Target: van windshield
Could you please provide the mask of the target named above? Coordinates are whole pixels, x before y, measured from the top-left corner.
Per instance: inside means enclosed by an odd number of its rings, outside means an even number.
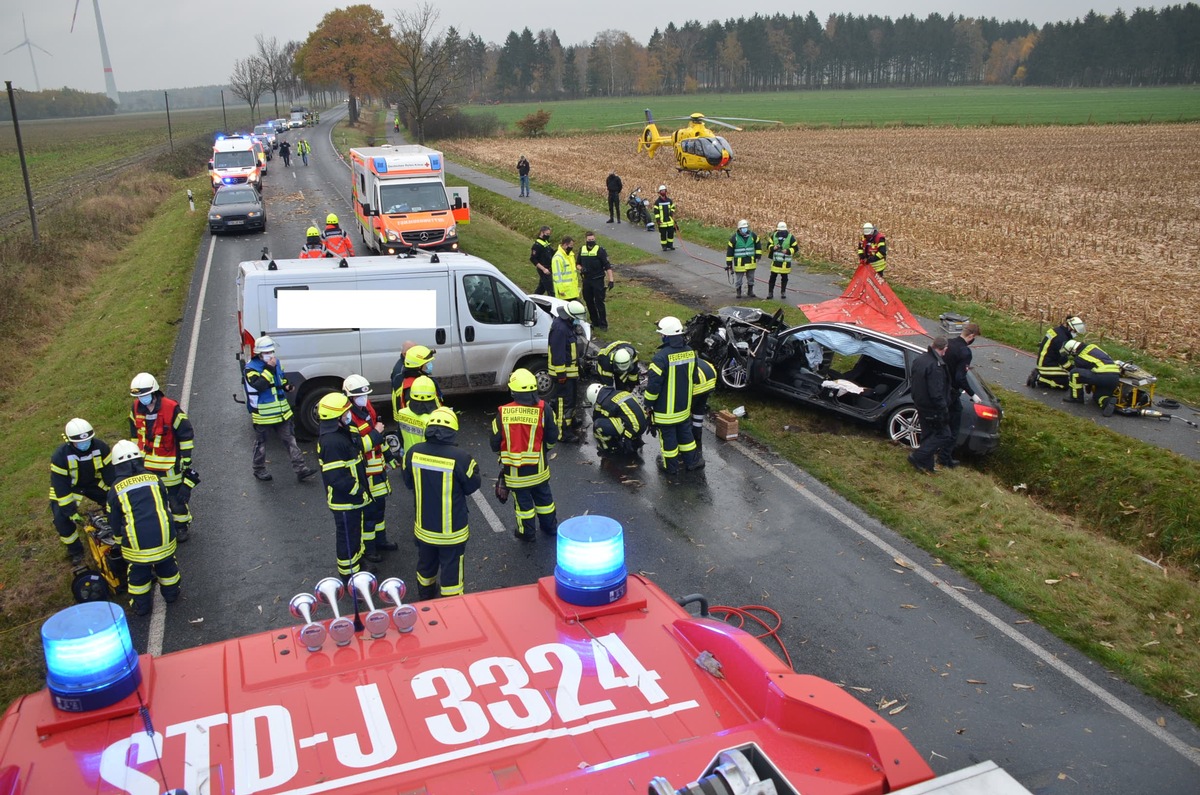
[[[214,153],[213,164],[214,168],[249,168],[254,166],[256,162],[256,154],[251,150],[241,150],[243,151],[223,152]]]
[[[445,188],[438,181],[414,184],[380,185],[380,211],[385,214],[398,214],[414,212],[445,211],[449,209]]]

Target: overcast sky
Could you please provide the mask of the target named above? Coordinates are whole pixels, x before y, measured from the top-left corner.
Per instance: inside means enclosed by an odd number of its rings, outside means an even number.
[[[935,2],[928,0],[812,0],[808,3],[783,0],[759,0],[743,5],[722,0],[658,3],[641,0],[506,0],[437,0],[442,28],[453,25],[465,34],[472,31],[488,42],[502,43],[509,30],[554,28],[565,45],[588,41],[601,29],[623,29],[645,44],[653,30],[673,22],[722,20],[741,14],[806,13],[811,9],[822,21],[831,13],[877,14],[895,17],[910,13],[923,17],[931,13],[1025,19],[1037,24],[1075,19],[1093,10],[1106,15],[1123,6],[1128,11],[1140,4],[1157,7],[1174,3],[1120,3],[1107,0],[1012,0],[1002,3],[968,0]],[[162,89],[226,83],[234,61],[253,53],[255,34],[277,37],[278,41],[304,40],[329,10],[352,4],[317,0],[101,0],[101,11],[118,90]],[[0,0],[0,53],[22,43],[21,16],[25,15],[29,40],[52,54],[33,50],[41,88],[71,88],[102,93],[105,89],[92,0],[81,0],[74,32],[69,33],[75,0]],[[0,56],[0,80],[11,80],[16,87],[35,89],[28,47]],[[372,2],[391,23],[397,8],[413,8],[415,3]]]

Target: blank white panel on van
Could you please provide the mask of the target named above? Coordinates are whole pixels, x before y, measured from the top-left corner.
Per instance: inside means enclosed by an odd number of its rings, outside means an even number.
[[[436,290],[365,289],[361,287],[355,291],[289,291],[280,294],[278,304],[279,329],[332,329],[336,328],[391,329],[399,327],[434,329],[437,325],[437,305],[438,295]]]

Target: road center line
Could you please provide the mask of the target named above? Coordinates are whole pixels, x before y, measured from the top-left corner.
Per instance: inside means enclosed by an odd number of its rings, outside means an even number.
[[[797,492],[812,504],[892,558],[906,559],[914,573],[1034,655],[1037,659],[1057,671],[1194,764],[1200,767],[1200,754],[1185,743],[1094,682],[1047,650],[1012,627],[997,616],[959,591],[944,584],[944,580],[915,562],[884,540],[790,477],[777,465],[739,442],[732,442],[736,449],[760,467]]]

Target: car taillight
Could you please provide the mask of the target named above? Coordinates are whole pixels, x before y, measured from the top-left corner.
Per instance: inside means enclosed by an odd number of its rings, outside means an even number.
[[[986,420],[995,420],[999,418],[999,411],[997,408],[981,404],[973,404],[976,415],[981,419]]]

